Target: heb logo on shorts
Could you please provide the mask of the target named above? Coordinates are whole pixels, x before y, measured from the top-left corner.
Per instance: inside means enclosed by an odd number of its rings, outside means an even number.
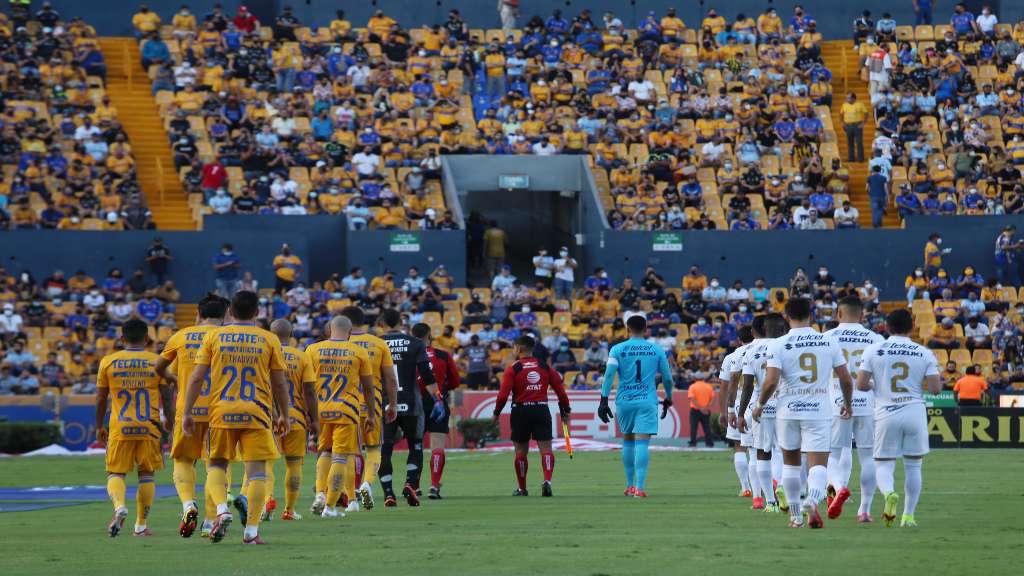
[[[223,423],[236,424],[249,423],[252,421],[252,417],[250,414],[240,413],[229,413],[222,416]]]
[[[786,406],[789,411],[793,413],[806,413],[817,412],[820,407],[820,402],[802,401],[794,401],[788,403]]]

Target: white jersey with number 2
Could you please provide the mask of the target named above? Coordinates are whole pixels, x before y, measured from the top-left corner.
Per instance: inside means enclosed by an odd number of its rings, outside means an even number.
[[[833,369],[847,365],[841,350],[831,339],[809,327],[791,329],[788,334],[772,341],[767,350],[768,355],[766,367],[779,369],[781,373],[777,394],[778,400],[777,417],[782,420],[829,420],[833,418],[830,388]]]
[[[872,375],[876,421],[901,413],[901,409],[916,404],[924,404],[923,389],[925,377],[939,374],[937,361],[932,351],[903,336],[892,336],[887,340],[873,345],[864,350],[860,370]]]

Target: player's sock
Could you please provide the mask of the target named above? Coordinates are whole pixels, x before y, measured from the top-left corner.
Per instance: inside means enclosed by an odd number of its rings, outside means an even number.
[[[247,499],[249,499],[250,505],[254,506],[265,502],[267,491],[267,479],[266,472],[248,475]],[[262,510],[250,508],[246,521],[246,530],[250,527],[258,527],[262,514]],[[247,538],[255,535],[246,534]]]
[[[317,494],[327,492],[328,477],[331,466],[331,458],[330,453],[321,453],[318,458],[316,464],[316,475],[315,488]]]
[[[367,447],[364,463],[363,482],[372,484],[377,477],[378,471],[381,465],[382,459],[380,445],[373,447]]]
[[[514,464],[515,472],[519,488],[522,490],[526,490],[526,483],[528,468],[528,460],[526,454],[516,454]]]
[[[812,503],[816,505],[824,499],[826,494],[827,478],[827,471],[825,466],[817,465],[810,468],[808,472],[808,498]]]
[[[857,448],[860,470],[860,500],[859,513],[870,513],[871,507],[877,484],[875,468],[875,462],[873,458],[873,448]]]
[[[635,486],[635,440],[623,440],[622,456],[621,455],[625,473],[627,487],[631,487]]]
[[[266,471],[266,479],[265,498],[256,502],[262,502],[260,513],[265,513],[266,507],[270,500],[274,498],[274,493],[276,480],[274,468],[275,468],[275,460],[268,460],[265,465]]]
[[[839,451],[834,450],[829,453],[827,464],[827,484],[838,490],[841,486],[840,482],[841,474],[840,470],[841,466],[841,450]]]
[[[327,490],[327,505],[334,506],[337,502],[344,488],[345,476],[348,466],[348,458],[343,455],[335,455],[331,457],[331,464],[328,475]]]
[[[360,454],[356,454],[353,459],[354,467],[354,481],[356,486],[362,485],[365,465],[365,458]]]
[[[217,515],[216,510],[216,504],[213,499],[212,492],[210,488],[211,481],[210,476],[210,472],[211,468],[208,462],[205,462],[206,476],[204,483],[204,515],[205,519],[211,521],[215,519]]]
[[[155,485],[152,473],[145,475],[140,474],[136,497],[137,504],[136,532],[145,530],[148,518],[153,502],[155,494]]]
[[[174,460],[172,476],[176,491],[182,504],[186,505],[191,502],[194,506],[195,498],[196,473],[194,463],[189,461],[179,460]]]
[[[791,518],[800,518],[801,514],[801,504],[800,500],[801,482],[801,477],[800,466],[793,466],[784,464],[782,472],[782,483],[785,495],[788,502]]]
[[[781,484],[782,480],[782,472],[784,464],[782,454],[780,449],[777,448],[773,450],[771,462],[772,478],[774,482]]]
[[[545,482],[551,482],[555,463],[554,452],[543,452],[541,455],[541,459],[543,475]]]
[[[231,462],[227,462],[225,469],[225,478],[224,482],[226,487],[225,500],[227,499],[227,494],[231,493],[233,477],[232,472]],[[243,483],[244,481],[244,473],[243,475]]]
[[[876,470],[876,477],[878,488],[883,495],[887,495],[894,492],[894,479],[896,463],[895,460],[876,460],[875,464]]]
[[[409,444],[407,462],[407,475],[406,482],[416,488],[419,488],[420,475],[422,471],[423,457],[423,453],[422,438],[414,442],[410,440]]]
[[[356,479],[356,473],[355,475],[356,465],[355,459],[353,456],[349,456],[347,460],[345,471],[343,486],[344,491],[349,501],[352,502],[356,501],[355,497]]]
[[[125,507],[126,493],[126,488],[125,479],[123,474],[108,474],[107,481],[107,491],[115,510]]]
[[[285,490],[285,511],[294,511],[296,503],[298,499],[301,486],[302,474],[302,459],[297,457],[286,457]]]
[[[434,448],[431,453],[431,486],[436,487],[440,486],[446,459],[445,449],[441,448]]]
[[[211,499],[216,509],[216,515],[223,514],[228,512],[227,495],[228,488],[227,477],[227,469],[216,466],[208,466],[206,489],[211,495]]]
[[[801,455],[801,492],[802,496],[806,496],[808,487],[808,461],[806,455]]]
[[[922,460],[905,458],[904,463],[905,483],[904,487],[906,496],[903,515],[913,516],[920,496],[922,484]]]
[[[748,471],[748,463],[747,454],[744,452],[734,452],[734,465],[735,471],[741,485],[741,489],[745,491],[750,489]]]
[[[773,504],[777,502],[772,482],[771,467],[771,460],[756,460],[756,469],[761,491],[769,504]]]
[[[833,484],[838,490],[840,486],[843,487],[848,487],[853,465],[853,448],[844,448],[840,458],[839,476],[840,483],[839,485]]]
[[[649,439],[635,439],[635,461],[636,487],[638,491],[643,491],[645,487],[646,479],[648,471],[649,459]]]
[[[756,449],[748,446],[747,456],[748,454],[748,480],[751,487],[752,495],[753,498],[760,498],[760,485],[757,467],[756,453]]]
[[[379,478],[383,490],[386,496],[394,496],[393,485],[393,468],[392,464],[393,444],[386,444],[381,448],[380,457],[380,463],[378,469]]]

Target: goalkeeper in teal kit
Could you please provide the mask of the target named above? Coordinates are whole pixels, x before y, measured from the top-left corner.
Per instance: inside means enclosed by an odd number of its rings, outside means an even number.
[[[665,394],[662,404],[661,418],[665,417],[672,404],[671,396],[673,385],[671,370],[665,353],[659,346],[644,339],[647,323],[642,315],[633,315],[625,321],[631,335],[629,339],[612,347],[609,353],[598,412],[598,416],[606,424],[614,416],[607,402],[614,380],[618,375],[618,386],[616,396],[616,407],[618,426],[623,435],[622,459],[626,477],[625,496],[646,497],[644,489],[648,469],[650,437],[658,433],[658,403],[656,373],[661,373]]]

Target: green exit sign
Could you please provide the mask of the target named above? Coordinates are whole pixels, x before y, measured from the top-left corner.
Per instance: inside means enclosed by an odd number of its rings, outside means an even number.
[[[528,189],[530,185],[529,175],[521,174],[503,174],[498,176],[498,188],[511,190],[520,189]]]

